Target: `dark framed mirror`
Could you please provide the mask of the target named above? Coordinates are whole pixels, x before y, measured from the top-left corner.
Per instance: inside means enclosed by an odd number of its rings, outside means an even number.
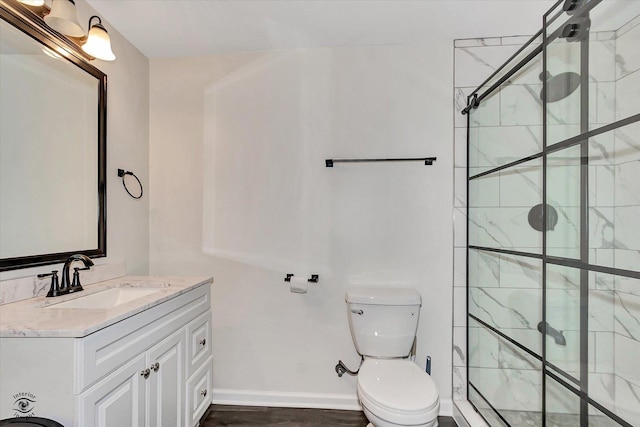
[[[88,58],[78,47],[77,43],[47,27],[38,11],[11,0],[0,0],[0,147],[0,271],[10,270],[62,262],[72,254],[81,253],[93,258],[106,256],[106,118],[107,76],[88,62]]]

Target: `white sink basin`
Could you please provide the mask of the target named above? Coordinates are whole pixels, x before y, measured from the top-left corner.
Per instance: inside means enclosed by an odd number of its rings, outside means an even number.
[[[103,291],[88,295],[79,297],[71,300],[47,306],[48,308],[63,309],[109,309],[117,306],[146,296],[162,290],[157,288],[112,288]]]

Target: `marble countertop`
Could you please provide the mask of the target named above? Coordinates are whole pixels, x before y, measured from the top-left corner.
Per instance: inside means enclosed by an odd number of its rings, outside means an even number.
[[[125,276],[85,286],[82,292],[52,298],[38,297],[7,304],[0,306],[0,338],[5,337],[83,337],[124,319],[148,309],[197,287],[213,284],[213,277],[149,277]],[[97,293],[112,288],[158,288],[156,292],[107,309],[67,308],[56,308],[57,304]]]

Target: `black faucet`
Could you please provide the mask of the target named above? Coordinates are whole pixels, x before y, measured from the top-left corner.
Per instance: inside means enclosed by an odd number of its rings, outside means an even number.
[[[39,274],[36,276],[40,279],[47,277],[51,277],[51,284],[50,289],[48,292],[47,297],[54,297],[62,295],[59,285],[58,275],[57,277],[58,270],[54,270],[50,273],[44,274]]]
[[[562,332],[556,329],[551,326],[546,322],[540,322],[537,326],[537,328],[540,333],[548,335],[552,337],[557,345],[562,346],[566,346],[566,339]]]
[[[80,283],[79,275],[79,271],[83,270],[87,270],[94,265],[93,261],[85,255],[81,254],[73,254],[65,262],[63,267],[60,290],[62,294],[82,291],[83,289]],[[84,268],[74,268],[73,280],[70,284],[69,273],[71,264],[78,261],[82,262],[84,264]]]

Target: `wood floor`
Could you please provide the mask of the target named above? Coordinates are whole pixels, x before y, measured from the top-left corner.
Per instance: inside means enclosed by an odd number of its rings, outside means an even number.
[[[362,412],[317,409],[259,407],[216,405],[212,405],[200,427],[212,427],[225,426],[248,427],[259,426],[274,427],[365,427],[368,422]],[[455,423],[451,417],[439,417],[439,427],[456,427]]]

